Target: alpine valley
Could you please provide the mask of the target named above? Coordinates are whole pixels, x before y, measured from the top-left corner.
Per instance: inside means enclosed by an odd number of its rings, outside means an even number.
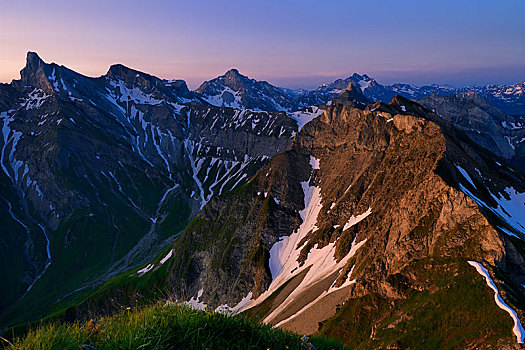
[[[0,328],[6,329],[44,318],[81,322],[170,298],[198,309],[238,314],[297,333],[324,335],[341,340],[348,348],[459,348],[520,348],[525,340],[525,165],[525,83],[458,88],[436,85],[419,87],[406,84],[383,85],[367,75],[354,74],[311,91],[283,89],[242,75],[235,68],[191,91],[183,80],[164,80],[119,64],[111,66],[106,75],[93,79],[53,63],[46,63],[30,51],[20,79],[0,86],[0,220]]]

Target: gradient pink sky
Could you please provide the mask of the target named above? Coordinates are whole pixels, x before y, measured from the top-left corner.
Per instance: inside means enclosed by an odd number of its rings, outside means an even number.
[[[193,89],[203,81],[222,74],[231,67],[236,67],[245,75],[281,86],[312,88],[322,83],[357,72],[366,73],[384,83],[405,82],[420,84],[438,82],[456,85],[517,82],[525,80],[525,1],[513,0],[499,2],[479,0],[433,1],[400,0],[340,1],[288,0],[246,1],[184,1],[81,1],[69,0],[42,1],[30,0],[10,1],[0,0],[0,82],[18,79],[27,51],[35,51],[47,62],[56,62],[88,76],[101,76],[112,63],[120,63],[166,79],[184,78]]]

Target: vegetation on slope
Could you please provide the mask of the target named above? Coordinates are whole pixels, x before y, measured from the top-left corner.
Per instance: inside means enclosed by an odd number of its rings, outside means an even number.
[[[127,310],[120,314],[83,323],[49,323],[29,331],[25,337],[17,339],[8,345],[6,349],[201,349],[343,349],[339,343],[331,339],[315,337],[308,338],[258,323],[241,316],[232,316],[214,312],[202,312],[177,303],[159,304],[133,311]]]
[[[418,286],[406,286],[407,292],[406,298],[388,299],[376,294],[371,294],[347,300],[334,317],[322,324],[319,334],[339,339],[356,349],[386,348],[449,349],[497,348],[516,345],[512,330],[512,319],[494,303],[493,293],[476,271],[464,261],[453,259],[437,259],[425,258],[405,268],[421,282]],[[402,274],[393,274],[388,279],[393,282]],[[406,284],[404,280],[398,280],[397,284]],[[424,287],[424,281],[428,281],[431,285]]]

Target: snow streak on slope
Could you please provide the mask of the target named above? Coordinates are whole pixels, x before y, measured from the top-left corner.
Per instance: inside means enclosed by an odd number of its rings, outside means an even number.
[[[43,269],[27,289],[23,296],[21,297],[25,296],[26,293],[30,291],[33,286],[42,276],[46,271],[50,265],[52,260],[50,249],[50,241],[46,231],[44,227],[40,224],[38,224],[38,225],[42,231],[46,241],[46,246],[47,260],[45,265]]]
[[[485,278],[487,284],[494,292],[494,298],[497,305],[499,307],[505,311],[510,315],[514,322],[513,332],[515,335],[518,343],[522,344],[524,342],[525,334],[525,330],[521,324],[516,312],[505,303],[499,294],[498,290],[495,284],[491,278],[487,269],[483,265],[478,262],[472,261],[467,261],[470,265],[476,268],[477,272]]]
[[[459,182],[460,190],[463,192],[479,205],[491,211],[504,221],[515,230],[525,235],[525,193],[521,193],[517,191],[512,187],[506,187],[504,190],[505,194],[498,193],[495,195],[489,190],[488,192],[498,205],[495,207],[490,206],[474,194]],[[475,188],[476,187],[472,179],[466,171],[458,165],[456,163],[456,167],[467,181]],[[514,233],[501,229],[505,232],[517,237]],[[480,171],[476,169],[481,178],[484,178]]]
[[[29,93],[28,97],[22,105],[26,110],[37,109],[41,107],[46,100],[47,98],[51,97],[51,95],[47,95],[43,90],[35,88],[31,93]]]
[[[294,269],[299,266],[297,261],[301,249],[297,248],[297,244],[311,231],[317,229],[316,225],[317,217],[322,207],[320,187],[314,186],[309,186],[307,181],[301,183],[303,188],[305,204],[306,208],[299,212],[303,222],[297,231],[277,242],[273,245],[270,251],[270,258],[269,263],[273,281],[272,284],[281,284],[290,278]],[[272,289],[270,285],[270,290]]]
[[[322,207],[321,200],[321,191],[320,187],[309,185],[309,181],[301,183],[304,195],[305,208],[299,212],[303,221],[299,228],[290,235],[275,243],[270,250],[270,259],[269,264],[273,280],[267,291],[254,301],[246,305],[247,308],[254,306],[263,301],[286,282],[303,271],[308,270],[300,283],[290,295],[274,310],[263,321],[268,322],[276,317],[291,303],[310,287],[326,278],[335,272],[342,270],[349,260],[366,241],[366,239],[358,243],[354,239],[351,250],[344,258],[337,262],[335,258],[336,242],[332,242],[321,248],[316,245],[311,249],[304,263],[301,267],[298,262],[301,251],[308,242],[298,248],[298,244],[312,231],[317,230],[317,219]],[[332,286],[329,290],[321,293],[308,307],[312,305],[323,297],[332,292],[345,287],[353,283],[348,277],[342,286],[336,287]],[[310,162],[317,170],[319,161],[312,156]],[[357,216],[364,219],[369,213],[367,214]],[[291,316],[288,320],[300,314],[300,313]]]
[[[343,230],[344,231],[350,228],[361,221],[365,218],[372,213],[371,208],[369,208],[365,213],[355,216],[352,215],[346,224],[344,225]]]
[[[207,145],[205,143],[197,142],[186,139],[184,142],[185,150],[190,164],[192,177],[197,187],[197,198],[200,200],[201,208],[215,195],[219,195],[236,187],[247,179],[251,167],[261,163],[268,159],[268,156],[257,156],[259,157],[238,154],[232,149]],[[234,159],[223,159],[228,157]]]
[[[173,254],[173,249],[171,249],[167,255],[162,259],[161,258],[160,263],[161,265],[165,263]]]
[[[0,162],[3,170],[10,179],[15,184],[18,179],[18,172],[16,171],[20,166],[16,160],[14,156],[15,150],[16,152],[16,147],[22,135],[22,133],[11,128],[9,125],[14,119],[13,117],[8,115],[7,112],[3,112],[0,114],[0,118],[3,119],[2,131],[3,137],[3,144],[0,156]],[[12,175],[9,170],[6,166],[6,160],[13,172]]]
[[[324,291],[314,300],[306,305],[298,312],[276,324],[276,328],[281,326],[300,315],[318,302],[326,296],[334,292],[342,289],[351,285],[355,283],[356,279],[350,280],[353,271],[354,265],[352,268],[348,276],[346,281],[341,285],[337,287],[333,283],[328,290]],[[354,256],[356,252],[360,247],[366,243],[367,239],[365,239],[357,244],[356,243],[356,238],[352,243],[350,252],[338,263],[336,263],[334,258],[333,264],[336,264],[335,268],[330,269],[333,271],[341,270],[346,264],[350,258]],[[294,299],[289,297],[288,300],[291,301]],[[293,291],[290,296],[294,295]],[[320,281],[319,277],[316,281]],[[324,278],[328,275],[323,275]],[[281,308],[282,311],[285,308]]]
[[[475,189],[476,187],[473,181],[469,175],[466,170],[465,170],[460,166],[457,164],[455,164],[456,167],[460,172],[465,179],[466,179]]]

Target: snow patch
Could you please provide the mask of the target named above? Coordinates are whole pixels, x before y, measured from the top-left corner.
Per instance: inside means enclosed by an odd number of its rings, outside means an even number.
[[[478,262],[474,261],[467,261],[471,266],[475,267],[476,271],[485,278],[487,284],[494,292],[494,298],[497,305],[499,307],[505,311],[510,315],[514,322],[513,332],[515,335],[518,343],[522,344],[524,341],[525,331],[518,317],[516,312],[506,304],[499,294],[498,290],[495,284],[491,278],[487,269],[483,265]]]
[[[246,297],[243,298],[238,304],[233,307],[231,307],[226,304],[221,305],[214,310],[217,311],[215,312],[236,314],[238,312],[245,306],[250,302],[252,301],[252,292],[249,292]]]
[[[173,254],[173,249],[169,251],[169,252],[164,258],[160,260],[160,263],[161,265],[165,263]]]
[[[499,194],[496,196],[490,193],[493,198],[498,203],[498,207],[494,209],[498,215],[502,218],[510,225],[521,233],[525,234],[525,193],[520,193],[516,191],[513,187],[508,187],[504,189],[510,199],[507,200],[504,196]]]
[[[117,101],[124,102],[132,101],[138,104],[142,104],[157,105],[163,102],[161,100],[155,99],[152,94],[147,94],[143,92],[140,88],[136,87],[128,88],[124,81],[120,80],[113,80],[109,82],[115,89],[118,88],[121,94]]]
[[[310,155],[310,165],[311,165],[313,169],[320,169],[320,161],[319,159],[314,157],[315,156]]]
[[[298,130],[299,131],[309,122],[319,116],[324,112],[324,110],[319,108],[316,106],[311,106],[306,109],[288,114],[289,117],[293,119],[297,122]]]
[[[184,302],[184,304],[193,308],[193,309],[205,311],[207,306],[205,303],[201,302],[200,301],[200,297],[201,299],[203,293],[203,289],[199,289],[198,293],[196,298],[192,297],[189,301]]]
[[[360,80],[358,83],[359,83],[360,88],[362,92],[370,86],[371,81]]]
[[[28,97],[22,105],[27,110],[36,109],[40,108],[47,99],[47,98],[51,97],[51,95],[47,95],[43,90],[35,88],[32,92],[29,93]]]
[[[142,276],[146,273],[150,271],[154,268],[154,264],[149,264],[144,268],[142,269],[137,271],[138,275],[141,276]]]

